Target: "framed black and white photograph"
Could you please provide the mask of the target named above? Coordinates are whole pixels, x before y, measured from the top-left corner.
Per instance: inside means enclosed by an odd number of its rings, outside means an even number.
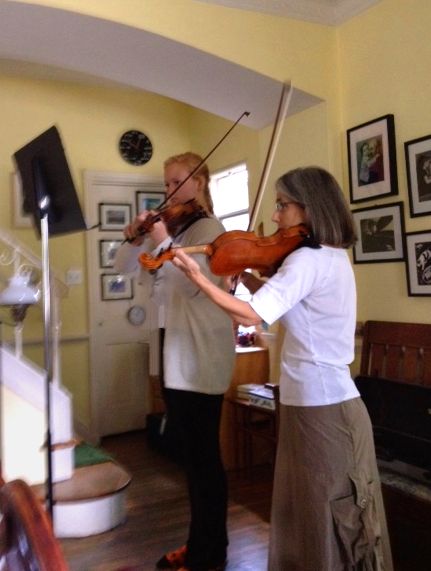
[[[131,277],[120,274],[101,274],[101,283],[102,299],[103,301],[116,300],[124,300],[133,298],[133,289]]]
[[[358,240],[353,249],[353,255],[354,263],[392,262],[404,260],[404,215],[402,202],[397,202],[383,206],[363,208],[352,211],[353,216],[357,230]]]
[[[156,192],[136,191],[136,210],[137,214],[144,210],[155,210],[165,199],[165,194],[162,192]]]
[[[131,204],[99,203],[99,229],[105,231],[110,231],[123,230],[123,228],[131,222]]]
[[[30,228],[32,225],[32,219],[31,214],[24,211],[24,198],[23,194],[21,178],[18,172],[14,172],[11,176],[12,195],[13,205],[12,211],[13,213],[13,226],[16,228]]]
[[[408,141],[404,143],[407,179],[409,197],[410,213],[411,217],[422,216],[431,213],[431,134],[423,137]]]
[[[398,194],[398,185],[396,159],[396,150],[394,116],[389,114],[352,128],[347,131],[350,201],[356,203],[380,197]]]
[[[406,233],[406,262],[408,293],[409,296],[431,296],[431,230],[426,231]]]
[[[122,244],[122,240],[99,240],[99,263],[101,268],[108,268],[113,267],[116,253],[118,249]]]

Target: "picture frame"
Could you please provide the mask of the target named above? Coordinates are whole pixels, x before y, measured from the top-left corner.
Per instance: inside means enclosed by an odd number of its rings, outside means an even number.
[[[144,210],[154,210],[164,201],[166,196],[164,192],[156,192],[140,191],[136,191],[136,213],[138,214]]]
[[[372,120],[347,130],[348,163],[350,199],[351,203],[357,203],[379,197],[384,197],[398,194],[398,185],[396,159],[395,124],[394,115],[389,114]]]
[[[101,276],[101,297],[102,301],[119,300],[133,299],[133,285],[131,277],[121,274],[111,274],[103,273]]]
[[[352,211],[358,237],[358,241],[353,248],[353,259],[356,264],[364,263],[383,262],[391,262],[404,260],[405,245],[404,214],[402,202],[398,202],[379,206],[375,206],[359,209]]]
[[[431,229],[426,231],[412,232],[406,234],[406,267],[408,294],[410,296],[431,296]]]
[[[124,203],[99,203],[99,230],[106,231],[122,231],[126,225],[130,224],[131,220],[131,205]]]
[[[22,186],[21,178],[18,172],[11,173],[12,200],[13,226],[16,228],[28,228],[32,227],[32,218],[30,213],[26,213],[23,208],[24,198]]]
[[[409,201],[410,213],[411,217],[423,216],[431,213],[431,134],[422,137],[407,141],[404,144]]]
[[[99,264],[101,268],[110,268],[114,266],[115,256],[118,249],[122,244],[124,242],[121,240],[99,240]]]

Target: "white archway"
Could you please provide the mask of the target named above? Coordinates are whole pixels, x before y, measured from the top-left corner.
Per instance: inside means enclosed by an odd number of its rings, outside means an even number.
[[[260,129],[272,123],[281,91],[282,83],[278,81],[203,51],[144,30],[107,20],[60,9],[15,2],[0,2],[0,71],[69,80],[124,85],[166,96],[230,120],[236,120],[244,110],[251,112],[245,124],[251,128]],[[320,102],[320,98],[295,88],[288,114],[294,114]]]

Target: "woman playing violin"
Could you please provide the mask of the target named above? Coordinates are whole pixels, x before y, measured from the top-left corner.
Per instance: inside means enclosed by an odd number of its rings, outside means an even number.
[[[263,284],[250,274],[242,273],[242,282],[254,293],[249,303],[232,297],[207,279],[196,262],[179,249],[173,262],[196,286],[238,323],[249,326],[265,321],[270,324],[279,319],[285,330],[280,366],[280,423],[272,507],[268,571],[319,571],[388,570],[392,568],[371,426],[368,414],[350,374],[349,365],[353,360],[356,317],[356,293],[354,276],[346,249],[354,244],[356,238],[352,217],[341,190],[332,175],[317,166],[289,171],[276,182],[276,206],[272,219],[282,229],[303,223],[307,226],[317,247],[300,247],[286,257],[276,273]]]
[[[164,370],[164,393],[168,418],[180,438],[189,489],[191,516],[187,542],[184,546],[163,556],[157,563],[157,569],[186,569],[192,571],[205,571],[223,569],[226,561],[228,539],[226,526],[227,508],[227,481],[220,454],[219,431],[223,396],[229,385],[234,367],[235,347],[232,322],[228,315],[210,301],[203,293],[168,261],[150,277],[153,281],[152,298],[165,307],[165,337],[163,354]],[[201,156],[188,152],[167,159],[164,164],[165,189],[169,204],[173,208],[194,199],[206,215],[184,221],[170,233],[163,218],[151,225],[144,236],[140,235],[142,226],[154,213],[142,212],[124,231],[124,236],[131,242],[122,246],[118,252],[115,267],[118,272],[130,272],[137,268],[139,254],[151,244],[154,255],[172,245],[186,246],[211,242],[224,232],[222,224],[214,217],[209,187],[209,168],[204,164],[183,184],[186,179],[201,162]],[[193,257],[202,275],[217,288],[223,287],[223,278],[213,275],[209,269],[208,258],[202,253]]]

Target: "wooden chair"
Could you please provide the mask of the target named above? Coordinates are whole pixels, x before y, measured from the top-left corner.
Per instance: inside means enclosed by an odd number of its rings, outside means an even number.
[[[365,324],[361,357],[360,374],[366,376],[396,380],[406,383],[431,386],[431,327],[427,324],[408,323],[377,321],[367,321]]]
[[[29,486],[23,480],[15,480],[4,484],[0,489],[0,570],[5,571],[67,571],[68,567],[62,553],[58,542],[54,535],[49,517],[37,499]]]
[[[410,401],[394,397],[399,394],[421,394],[431,389],[431,324],[378,321],[369,321],[365,323],[360,368],[360,377],[366,381],[362,388],[369,389],[375,384],[366,401],[376,426],[376,434],[381,436],[384,429],[388,435],[392,430],[397,446],[404,442],[409,457],[412,450],[419,450],[426,445],[430,438],[423,438],[423,431],[418,434],[418,426],[429,426],[429,416],[431,409],[427,404],[428,398],[423,400],[423,406],[420,398],[414,401],[419,403],[420,415],[415,407],[409,412]],[[429,482],[423,483],[410,477],[410,471],[403,473],[400,469],[403,461],[409,463],[408,458],[397,458],[396,462],[379,463],[384,501],[395,566],[397,569],[421,571],[431,569],[431,544],[429,540],[429,531],[431,527],[431,498]],[[406,385],[407,392],[398,392],[397,385],[404,391],[403,385]],[[386,424],[386,418],[391,419],[391,424]],[[428,457],[425,451],[422,457]],[[416,388],[421,390],[414,393]]]

